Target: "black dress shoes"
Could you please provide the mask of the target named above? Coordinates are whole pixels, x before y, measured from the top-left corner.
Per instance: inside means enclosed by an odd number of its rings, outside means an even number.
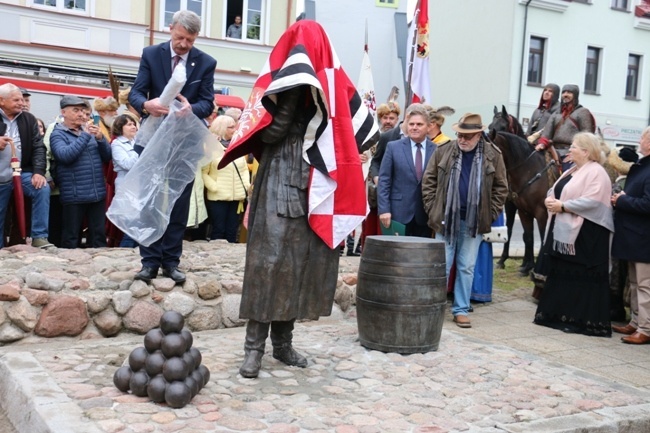
[[[157,276],[158,272],[158,269],[151,268],[144,266],[143,266],[141,270],[135,275],[134,279],[144,281],[148,283]]]
[[[358,257],[362,255],[359,253],[348,250],[346,254],[348,256]]]
[[[163,270],[163,275],[164,277],[171,278],[174,282],[179,283],[183,283],[186,281],[186,277],[184,273],[182,272],[177,268],[166,268],[164,269]]]

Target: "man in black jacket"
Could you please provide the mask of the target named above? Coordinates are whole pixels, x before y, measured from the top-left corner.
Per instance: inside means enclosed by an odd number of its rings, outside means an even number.
[[[48,240],[48,229],[50,188],[45,178],[46,160],[46,151],[39,133],[37,121],[33,115],[23,110],[24,103],[21,88],[9,83],[0,86],[0,229],[3,235],[0,239],[0,247],[4,246],[4,223],[13,187],[12,179],[13,171],[10,165],[12,154],[12,146],[15,147],[17,157],[20,161],[21,173],[21,181],[24,195],[32,199],[31,232],[32,246],[41,248],[51,246]]]

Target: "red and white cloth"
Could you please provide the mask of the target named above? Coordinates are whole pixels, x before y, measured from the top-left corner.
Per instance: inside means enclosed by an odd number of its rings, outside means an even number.
[[[313,21],[301,20],[292,25],[281,37],[271,53],[256,82],[239,122],[238,128],[219,166],[221,168],[238,157],[251,153],[259,155],[264,144],[255,134],[270,124],[275,99],[273,95],[301,85],[311,86],[312,97],[315,102],[315,114],[309,122],[303,143],[303,157],[311,166],[308,190],[308,219],[311,229],[331,248],[337,247],[364,219],[368,210],[364,183],[359,156],[360,147],[374,137],[378,129],[376,123],[343,69],[327,35],[320,25]]]
[[[408,103],[430,103],[431,97],[429,67],[429,31],[428,0],[417,0],[417,6],[415,14],[418,20],[409,19],[408,46],[407,55],[410,55],[415,50],[413,58],[412,70],[410,83],[412,94],[412,100]],[[411,36],[417,31],[415,46],[413,46]]]

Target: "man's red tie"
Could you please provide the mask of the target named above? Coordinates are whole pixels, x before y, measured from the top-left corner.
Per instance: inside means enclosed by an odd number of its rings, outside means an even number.
[[[422,150],[421,152],[422,144],[420,143],[416,143],[416,147],[417,147],[416,151],[415,160],[415,166],[416,176],[418,181],[421,181],[423,173],[423,169]]]
[[[172,59],[172,74],[175,68],[178,64],[181,59],[181,56],[175,55]]]

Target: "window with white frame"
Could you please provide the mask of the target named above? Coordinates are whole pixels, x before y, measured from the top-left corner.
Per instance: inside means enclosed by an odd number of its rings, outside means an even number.
[[[57,11],[61,12],[65,12],[69,11],[74,12],[89,13],[89,8],[88,3],[90,3],[90,0],[32,0],[28,2],[28,6],[29,5],[37,7],[50,8]]]
[[[612,0],[611,8],[614,9],[627,11],[628,9],[628,0]]]
[[[202,0],[162,0],[160,9],[161,15],[160,21],[162,24],[162,30],[168,30],[173,18],[173,15],[180,10],[188,10],[196,13],[201,19],[201,30],[200,34],[204,36],[206,28],[204,16],[205,16],[204,10],[206,1]]]
[[[543,72],[545,52],[546,40],[545,38],[531,36],[529,44],[528,71],[527,80],[528,84],[539,85],[541,86],[543,81]]]
[[[628,61],[627,73],[626,86],[626,91],[625,96],[629,99],[637,99],[638,97],[639,84],[640,72],[642,56],[635,54],[629,54]]]
[[[241,17],[241,40],[252,42],[264,42],[266,30],[266,0],[226,0],[225,5],[226,9],[225,13],[226,21],[224,28],[224,37],[228,37],[233,38],[233,34],[238,36],[239,32],[229,32],[228,28],[235,24],[236,17]]]
[[[587,49],[587,53],[585,75],[585,93],[598,94],[599,75],[601,56],[601,48],[588,46]]]

